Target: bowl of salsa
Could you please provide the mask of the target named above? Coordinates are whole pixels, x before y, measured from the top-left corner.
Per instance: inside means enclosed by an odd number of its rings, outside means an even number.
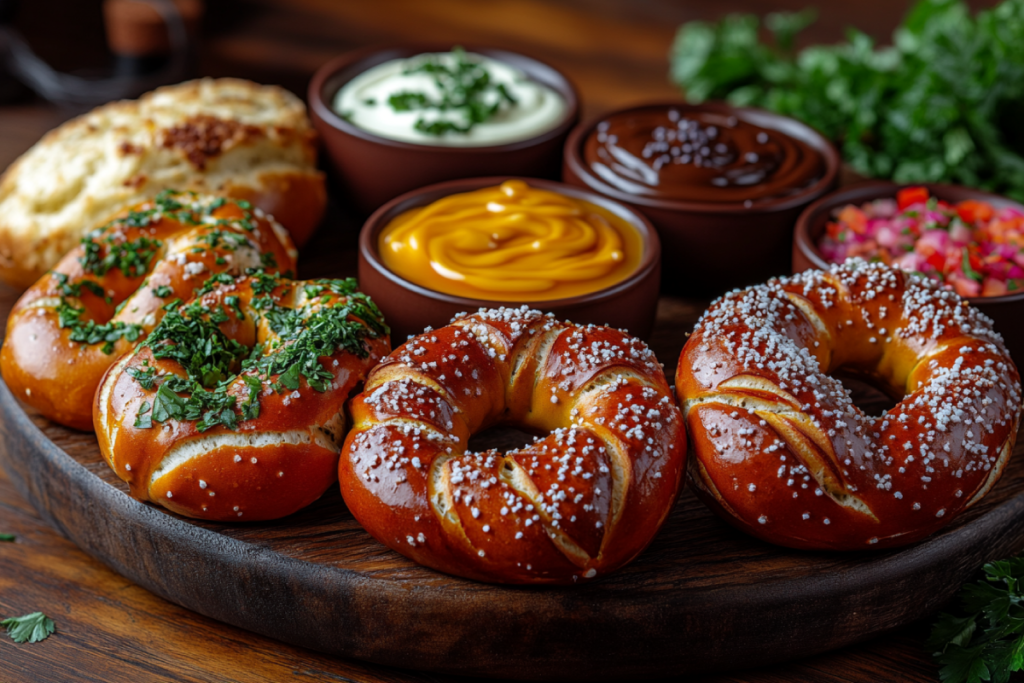
[[[994,320],[1012,355],[1024,358],[1024,205],[1012,200],[970,188],[942,184],[902,185],[886,182],[870,182],[838,190],[808,207],[797,220],[793,246],[793,272],[821,268],[855,257],[886,262],[935,281],[957,293]]]

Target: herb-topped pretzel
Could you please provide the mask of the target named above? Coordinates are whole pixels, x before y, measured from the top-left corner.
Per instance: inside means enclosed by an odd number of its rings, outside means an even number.
[[[289,281],[261,273],[237,280],[221,277],[187,305],[172,307],[143,344],[117,362],[105,376],[95,399],[94,421],[101,452],[114,471],[129,484],[133,495],[187,516],[213,520],[262,520],[283,517],[313,502],[335,481],[344,425],[343,404],[389,347],[383,317],[369,298],[355,291],[355,280]]]
[[[169,302],[189,299],[212,275],[237,276],[251,269],[294,271],[296,252],[287,233],[273,219],[244,201],[188,193],[167,192],[122,212],[107,224],[89,233],[58,265],[21,296],[10,316],[0,361],[3,378],[14,394],[52,420],[82,430],[92,430],[92,400],[102,375],[119,356],[135,347],[160,321]]]

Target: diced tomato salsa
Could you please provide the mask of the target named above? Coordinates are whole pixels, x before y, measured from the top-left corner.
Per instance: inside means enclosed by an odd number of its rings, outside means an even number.
[[[850,256],[882,261],[939,281],[963,296],[996,296],[1024,289],[1024,211],[1011,207],[997,209],[985,201],[969,200],[951,204],[930,196],[926,187],[908,187],[900,190],[895,199],[879,199],[860,206],[846,205],[835,212],[817,246],[827,262],[840,263]]]

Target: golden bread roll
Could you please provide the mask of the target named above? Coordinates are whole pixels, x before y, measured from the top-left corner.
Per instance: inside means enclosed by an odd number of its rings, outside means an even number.
[[[284,89],[237,79],[202,79],[160,88],[136,100],[106,104],[51,131],[6,170],[0,181],[0,279],[18,287],[27,288],[77,244],[83,235],[120,208],[152,198],[165,189],[190,190],[247,200],[276,218],[289,232],[297,245],[304,243],[319,222],[327,199],[323,176],[316,168],[316,138],[301,100]]]

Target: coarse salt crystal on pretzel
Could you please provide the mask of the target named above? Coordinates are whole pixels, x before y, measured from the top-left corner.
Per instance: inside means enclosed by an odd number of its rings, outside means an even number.
[[[933,533],[980,499],[998,479],[1012,451],[1020,415],[1021,391],[1018,373],[991,321],[948,290],[883,264],[852,260],[825,271],[810,271],[730,293],[713,303],[684,347],[676,375],[676,387],[692,440],[691,478],[700,496],[728,522],[764,540],[795,548],[847,550],[905,545]],[[841,369],[872,376],[902,401],[880,417],[867,416],[853,404],[848,390],[828,373]]]
[[[167,191],[118,213],[104,225],[92,231],[50,271],[20,297],[10,315],[0,361],[3,378],[14,394],[52,420],[80,430],[92,430],[92,400],[102,375],[120,355],[134,348],[162,319],[166,305],[177,299],[187,300],[210,278],[239,276],[251,268],[293,273],[297,254],[287,233],[274,219],[244,201],[186,192]]]
[[[343,405],[374,364],[388,352],[387,329],[374,303],[356,290],[354,280],[291,281],[264,274],[214,284],[191,303],[172,309],[138,349],[119,360],[105,376],[95,399],[94,420],[101,453],[117,475],[129,484],[132,495],[187,516],[211,520],[252,521],[283,517],[315,501],[336,480],[338,455],[345,428]]]
[[[339,472],[343,496],[354,516],[379,541],[417,562],[445,572],[484,581],[511,583],[572,583],[612,571],[633,559],[652,539],[677,498],[684,472],[686,443],[681,417],[659,363],[644,343],[610,328],[563,323],[525,308],[484,310],[410,339],[370,373],[363,393],[349,403],[354,425],[344,445]],[[511,424],[546,436],[509,453],[467,451],[469,436],[495,424]]]

